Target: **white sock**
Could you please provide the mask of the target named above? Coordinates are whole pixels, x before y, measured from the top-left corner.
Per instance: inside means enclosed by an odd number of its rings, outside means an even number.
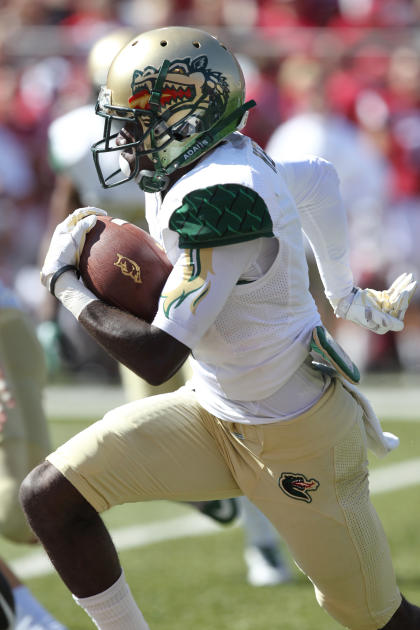
[[[83,608],[91,618],[99,630],[135,630],[150,630],[132,595],[129,587],[125,579],[124,572],[122,572],[121,576],[113,585],[103,592],[93,596],[83,598],[73,597],[77,604]]]
[[[29,630],[33,629],[56,630],[66,630],[65,626],[54,619],[48,611],[44,609],[42,605],[35,598],[26,586],[21,585],[13,589],[13,593],[15,601],[16,611],[16,630]]]

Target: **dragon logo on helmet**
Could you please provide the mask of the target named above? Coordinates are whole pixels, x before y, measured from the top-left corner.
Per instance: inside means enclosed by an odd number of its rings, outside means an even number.
[[[165,121],[169,126],[188,115],[188,110],[197,114],[202,128],[195,128],[194,133],[204,130],[214,124],[226,109],[229,97],[229,86],[225,76],[220,72],[215,71],[208,67],[208,59],[205,54],[193,59],[189,57],[172,61],[170,65],[162,88],[160,97],[161,115],[170,110],[171,116]],[[160,70],[152,66],[148,66],[142,70],[134,70],[131,86],[132,95],[129,99],[129,106],[133,109],[150,110],[149,102]]]

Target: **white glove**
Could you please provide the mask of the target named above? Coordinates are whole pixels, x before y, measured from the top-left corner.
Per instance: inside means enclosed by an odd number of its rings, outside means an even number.
[[[107,215],[106,211],[99,208],[89,206],[77,209],[58,225],[54,231],[46,257],[41,272],[41,281],[44,286],[50,288],[51,279],[55,273],[64,267],[71,266],[77,267],[79,262],[80,255],[84,246],[86,235],[94,226],[97,220],[97,215]]]
[[[388,290],[380,291],[369,289],[354,288],[350,294],[339,301],[334,311],[337,317],[349,320],[378,334],[384,334],[389,331],[401,331],[404,326],[403,320],[410,301],[415,291],[417,284],[411,273],[402,273],[393,283]]]

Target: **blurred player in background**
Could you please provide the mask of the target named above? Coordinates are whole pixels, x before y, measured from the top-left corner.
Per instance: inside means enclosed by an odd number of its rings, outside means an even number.
[[[51,448],[46,420],[42,405],[42,393],[46,380],[46,372],[44,355],[30,320],[22,310],[14,294],[0,282],[0,535],[10,541],[17,543],[37,543],[36,538],[28,525],[18,500],[18,489],[24,477],[33,466],[42,461]],[[51,617],[4,561],[0,559],[0,570],[9,582],[15,601],[17,630],[64,630],[64,626]]]
[[[62,220],[71,210],[84,205],[96,205],[107,208],[109,212],[145,227],[144,214],[144,197],[134,182],[127,186],[127,194],[124,196],[115,191],[105,191],[98,181],[95,174],[90,146],[102,131],[103,123],[94,113],[94,106],[99,88],[106,79],[106,71],[112,59],[121,47],[130,39],[132,32],[126,28],[120,28],[109,33],[100,39],[92,49],[88,61],[87,68],[91,86],[91,102],[64,113],[51,124],[48,132],[50,164],[55,173],[55,181],[50,203],[47,228],[40,250],[40,259],[44,256],[49,238],[56,224]],[[37,332],[46,353],[47,360],[53,372],[62,361],[76,371],[82,369],[91,371],[104,372],[104,376],[115,377],[115,365],[91,340],[62,308],[46,292],[39,314],[40,323]],[[76,127],[83,131],[76,138],[72,130]]]
[[[385,255],[383,244],[383,224],[389,197],[389,165],[385,157],[362,129],[341,114],[331,110],[326,94],[326,88],[322,79],[322,65],[309,55],[285,61],[279,74],[280,89],[292,90],[294,80],[305,72],[306,67],[310,66],[311,72],[306,71],[307,82],[301,96],[304,104],[292,117],[280,124],[271,136],[265,148],[267,152],[274,161],[301,159],[309,155],[315,155],[330,161],[336,169],[340,180],[340,187],[348,218],[352,269],[357,284],[372,286],[376,284],[382,286],[387,280],[383,274]],[[343,320],[336,319],[324,294],[311,247],[307,243],[307,253],[311,275],[311,286],[325,326],[350,353],[360,369],[368,369],[375,364],[378,368],[381,360],[383,366],[396,358],[392,355],[387,354],[387,349],[392,345],[393,335],[373,336],[367,331],[356,329]]]
[[[382,456],[397,445],[395,436],[385,435],[369,403],[355,385],[359,370],[324,330],[309,287],[302,228],[312,243],[327,296],[337,316],[379,334],[403,329],[403,319],[417,282],[406,272],[384,292],[355,287],[349,260],[346,217],[334,167],[320,158],[275,164],[257,144],[239,132],[253,102],[246,103],[242,71],[231,52],[216,38],[198,29],[175,27],[143,33],[131,41],[115,58],[98,101],[98,113],[107,120],[103,137],[94,147],[99,178],[105,186],[136,179],[146,193],[146,214],[151,234],[161,243],[174,267],[162,292],[157,315],[151,324],[102,302],[77,279],[77,262],[85,235],[105,211],[91,207],[78,209],[55,229],[42,271],[43,282],[109,353],[151,383],[163,383],[192,355],[193,383],[173,393],[139,400],[114,410],[55,451],[22,483],[21,498],[30,522],[74,598],[101,630],[148,630],[148,626],[129,589],[115,549],[99,513],[118,503],[156,499],[190,500],[247,495],[269,517],[287,543],[299,567],[314,583],[317,600],[336,621],[353,630],[418,630],[420,609],[404,600],[397,586],[385,533],[370,500],[367,447]],[[121,170],[106,172],[101,168],[101,151],[115,155]],[[328,365],[313,362],[311,352],[321,356]]]
[[[42,250],[45,255],[46,242],[51,236],[55,226],[76,208],[89,205],[105,208],[110,215],[127,220],[147,229],[144,213],[144,193],[134,181],[129,182],[123,190],[119,188],[104,189],[97,177],[90,147],[103,132],[103,120],[95,114],[93,104],[88,104],[61,116],[52,123],[49,130],[49,153],[52,165],[56,173],[56,182],[52,197],[49,218],[49,227]],[[244,528],[245,542],[244,559],[246,564],[248,582],[255,586],[271,586],[289,581],[293,577],[281,551],[278,534],[266,517],[247,498],[243,497],[239,499],[197,503],[193,506],[220,523],[231,523],[239,512]],[[111,31],[99,39],[91,49],[87,62],[88,75],[95,102],[101,86],[105,84],[109,67],[117,52],[133,37],[134,33],[127,27]],[[186,363],[170,380],[159,386],[152,386],[124,366],[119,366],[120,376],[128,402],[146,397],[176,390],[190,378],[191,372]],[[41,329],[46,330],[57,326],[57,318],[61,323],[60,328],[70,329],[73,342],[76,346],[81,345],[76,336],[84,332],[67,311],[61,307],[60,303],[47,292],[43,316],[46,320]],[[84,347],[92,349],[92,341],[85,333],[82,338]],[[75,137],[74,129],[80,129],[81,133]],[[53,351],[46,345],[47,356]],[[53,335],[48,335],[48,339],[54,339]],[[86,336],[89,343],[86,347]]]

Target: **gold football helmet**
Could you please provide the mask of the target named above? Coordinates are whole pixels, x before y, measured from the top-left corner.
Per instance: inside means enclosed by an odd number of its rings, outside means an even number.
[[[245,87],[243,73],[234,55],[215,37],[201,30],[187,27],[167,27],[146,32],[132,39],[116,56],[109,70],[106,86],[101,89],[95,112],[105,118],[103,138],[92,146],[94,159],[100,181],[105,188],[115,186],[134,178],[142,189],[148,192],[164,190],[168,184],[168,175],[194,161],[212,148],[230,133],[244,126],[247,112],[255,103],[251,101],[244,103]],[[119,168],[107,176],[102,171],[100,154],[120,151]],[[135,138],[122,147],[115,144],[119,127],[135,122]],[[141,157],[147,155],[154,166],[154,170],[141,170]],[[130,166],[121,154],[131,152]]]

